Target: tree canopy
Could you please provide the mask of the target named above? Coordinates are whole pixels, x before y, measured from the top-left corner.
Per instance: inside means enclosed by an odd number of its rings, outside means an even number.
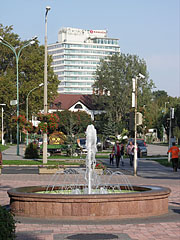
[[[39,46],[39,43],[36,39],[35,44],[25,47],[22,51],[19,58],[19,67],[18,71],[19,75],[19,105],[20,111],[18,112],[22,115],[25,115],[26,109],[26,99],[28,94],[32,89],[37,87],[44,82],[44,46]],[[16,114],[16,106],[11,106],[9,101],[17,99],[17,82],[16,78],[17,74],[16,67],[16,59],[15,55],[12,50],[1,42],[0,45],[0,103],[4,103],[6,104],[4,117],[6,122],[9,122],[9,118]],[[5,27],[0,23],[0,36],[10,44],[13,46],[17,54],[19,50],[27,41],[21,41],[20,37],[17,34],[13,33],[13,26]],[[29,102],[28,106],[29,118],[31,118],[32,113],[36,113],[43,108],[43,95],[44,97],[43,87],[40,87],[31,92],[28,98]],[[50,56],[48,56],[48,102],[51,102],[57,93],[57,89],[59,82],[57,76],[53,73],[53,69],[50,67],[52,60]]]
[[[130,112],[131,108],[132,88],[132,78],[138,76],[139,72],[145,76],[145,79],[139,78],[137,86],[138,86],[138,106],[141,107],[147,103],[150,100],[152,92],[151,91],[154,85],[152,81],[148,79],[149,77],[146,64],[144,60],[135,55],[123,54],[117,54],[112,56],[105,59],[101,60],[100,64],[96,71],[95,78],[96,80],[94,86],[95,90],[98,89],[99,94],[94,96],[94,101],[97,106],[101,109],[105,109],[107,114],[109,118],[114,120],[114,122],[122,128],[125,127],[121,124],[126,118],[126,114]]]
[[[60,120],[59,125],[59,130],[63,132],[65,134],[69,136],[76,136],[81,133],[84,133],[88,125],[92,123],[90,115],[89,116],[86,112],[82,111],[73,112],[68,110],[63,110],[65,111],[57,112],[57,116],[58,115]]]

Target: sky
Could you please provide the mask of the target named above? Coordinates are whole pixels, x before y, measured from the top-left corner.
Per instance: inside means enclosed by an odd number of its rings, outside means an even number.
[[[13,32],[19,35],[22,40],[27,40],[34,36],[37,36],[40,44],[44,44],[45,26],[45,16],[46,6],[50,6],[51,10],[48,13],[48,44],[57,42],[58,36],[58,31],[63,27],[71,27],[89,30],[108,30],[108,37],[118,38],[121,52],[127,54],[134,54],[145,60],[149,74],[149,78],[152,79],[156,86],[155,91],[159,90],[163,90],[173,97],[180,97],[180,7],[180,0],[0,0],[0,22],[4,27],[13,25]]]

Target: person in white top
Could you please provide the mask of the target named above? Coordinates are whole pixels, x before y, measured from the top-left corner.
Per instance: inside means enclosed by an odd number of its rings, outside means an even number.
[[[132,141],[130,141],[128,146],[127,149],[127,155],[129,155],[130,162],[130,166],[133,166],[134,156],[134,146]]]

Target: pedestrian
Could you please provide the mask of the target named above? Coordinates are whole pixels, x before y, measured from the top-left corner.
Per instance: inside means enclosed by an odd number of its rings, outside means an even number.
[[[124,144],[122,142],[121,146],[121,150],[120,151],[121,155],[121,159],[120,160],[123,167],[124,165]]]
[[[110,165],[113,165],[114,163],[114,154],[112,153],[111,152],[109,156],[110,160]]]
[[[114,153],[116,160],[116,166],[118,169],[120,160],[121,154],[120,148],[121,150],[119,143],[119,141],[116,141],[116,144],[114,145],[112,153]]]
[[[173,170],[175,172],[177,172],[178,164],[178,159],[180,150],[179,149],[176,145],[174,141],[172,144],[172,146],[168,151],[168,153],[171,153],[171,158]]]
[[[130,162],[130,166],[133,166],[134,156],[134,146],[132,141],[130,141],[128,146],[127,149],[127,155],[129,156]]]

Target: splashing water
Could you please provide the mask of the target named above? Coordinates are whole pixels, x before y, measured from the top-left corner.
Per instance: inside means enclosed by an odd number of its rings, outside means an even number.
[[[65,194],[104,194],[115,193],[123,191],[133,191],[133,188],[129,181],[125,175],[119,171],[115,172],[109,171],[111,170],[106,170],[105,175],[99,175],[95,172],[96,160],[95,156],[97,151],[96,142],[97,144],[97,135],[96,130],[93,125],[88,125],[86,132],[86,145],[87,149],[86,164],[86,168],[85,172],[81,169],[76,170],[74,169],[68,169],[64,170],[64,174],[62,174],[62,171],[58,171],[51,177],[50,183],[47,187],[45,192],[47,193],[51,192]]]
[[[96,164],[96,160],[95,156],[97,151],[97,145],[96,147],[97,139],[97,135],[96,130],[92,124],[90,126],[89,124],[86,130],[86,146],[87,150],[86,163],[86,173],[85,178],[88,184],[88,194],[91,194],[92,192],[92,172],[94,171]]]

